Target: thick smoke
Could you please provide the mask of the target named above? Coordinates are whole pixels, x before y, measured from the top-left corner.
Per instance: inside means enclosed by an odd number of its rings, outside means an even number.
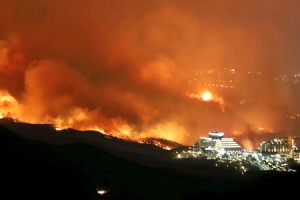
[[[39,123],[53,123],[61,128],[96,129],[111,134],[134,139],[141,137],[161,137],[185,144],[192,144],[212,130],[224,131],[229,136],[235,136],[234,132],[248,133],[249,125],[255,129],[259,127],[271,128],[274,132],[284,131],[288,134],[295,134],[295,127],[285,121],[285,114],[297,112],[297,101],[294,97],[294,92],[288,87],[278,87],[262,80],[253,85],[240,85],[240,89],[232,94],[222,91],[201,86],[189,86],[188,80],[198,70],[221,70],[225,68],[234,68],[236,72],[265,71],[272,75],[284,73],[298,73],[299,53],[299,1],[268,0],[256,1],[216,0],[193,0],[189,1],[173,0],[156,1],[122,0],[88,0],[84,1],[63,0],[50,0],[46,1],[30,0],[22,2],[14,0],[0,0],[0,90],[12,96],[18,105],[10,115],[24,121]],[[237,103],[245,90],[257,101],[249,106],[240,108]],[[191,95],[208,89],[217,99],[206,101],[191,97]]]

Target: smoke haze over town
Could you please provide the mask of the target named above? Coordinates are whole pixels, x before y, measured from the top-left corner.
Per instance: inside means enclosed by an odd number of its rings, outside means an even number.
[[[248,148],[257,148],[256,138],[259,134],[279,136],[300,136],[299,123],[299,81],[300,25],[299,0],[262,0],[258,1],[218,0],[191,0],[187,1],[175,0],[151,1],[129,0],[92,0],[80,1],[66,0],[62,1],[56,0],[41,1],[35,0],[20,1],[14,0],[0,0],[0,101],[1,117],[9,117],[32,123],[51,123],[60,128],[72,128],[82,130],[92,129],[121,137],[136,139],[144,137],[159,137],[189,145],[197,141],[200,136],[206,136],[209,131],[215,130],[225,132],[225,136],[240,137],[241,144]]]

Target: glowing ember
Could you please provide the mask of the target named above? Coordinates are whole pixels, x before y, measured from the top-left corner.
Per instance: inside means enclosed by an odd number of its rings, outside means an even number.
[[[205,101],[209,101],[212,100],[212,94],[209,92],[204,92],[202,95],[202,99]]]
[[[167,150],[171,150],[171,148],[169,147],[163,147],[163,149]]]

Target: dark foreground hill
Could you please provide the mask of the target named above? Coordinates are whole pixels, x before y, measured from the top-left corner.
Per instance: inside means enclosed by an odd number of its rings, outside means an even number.
[[[298,173],[266,173],[254,172],[253,176],[239,176],[232,173],[233,178],[228,178],[229,171],[216,169],[203,164],[206,168],[199,166],[200,171],[193,173],[184,173],[184,169],[194,168],[194,164],[186,162],[181,165],[177,164],[173,166],[167,162],[160,167],[150,167],[112,154],[106,151],[84,143],[76,143],[60,145],[53,145],[27,139],[20,136],[0,125],[0,152],[1,163],[0,167],[1,199],[83,199],[87,200],[100,199],[211,199],[228,198],[233,199],[265,197],[273,198],[281,194],[287,197],[293,197],[300,181]],[[97,189],[108,191],[103,195],[98,195]],[[228,176],[215,176],[223,173]]]

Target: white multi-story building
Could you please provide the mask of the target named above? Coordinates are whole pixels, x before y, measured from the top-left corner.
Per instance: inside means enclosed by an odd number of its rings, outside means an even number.
[[[200,137],[200,139],[194,144],[194,148],[198,150],[207,151],[216,151],[237,150],[241,150],[241,146],[237,143],[235,142],[233,138],[226,138],[224,137],[224,133],[222,132],[212,131],[214,132],[209,132],[209,137]]]

